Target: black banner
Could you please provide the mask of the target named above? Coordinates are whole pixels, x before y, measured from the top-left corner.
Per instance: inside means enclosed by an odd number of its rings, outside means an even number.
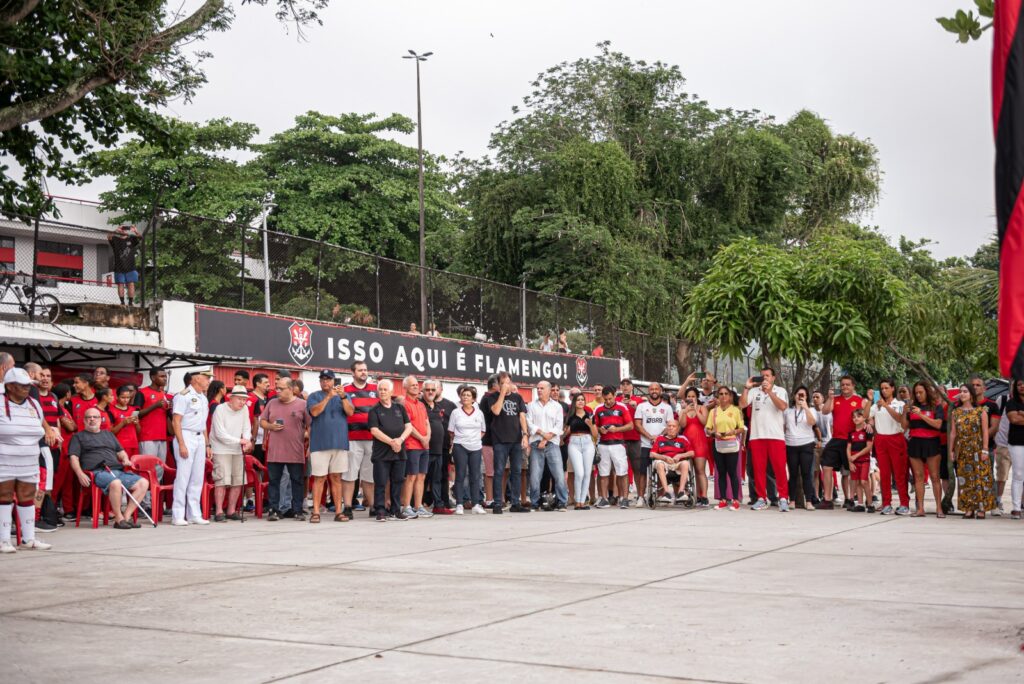
[[[566,386],[618,385],[620,367],[619,360],[553,353],[467,341],[300,320],[250,312],[197,306],[197,352],[249,356],[256,363],[318,369],[348,370],[354,361],[365,361],[372,372],[395,376],[412,374],[448,380],[464,380],[484,383],[489,375],[505,370],[517,382],[533,385],[542,380]]]

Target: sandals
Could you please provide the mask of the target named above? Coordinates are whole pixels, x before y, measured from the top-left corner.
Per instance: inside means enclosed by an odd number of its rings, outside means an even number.
[[[914,512],[911,516],[912,518],[916,518],[925,517],[925,515],[924,511],[919,509]]]
[[[984,511],[978,511],[976,515],[976,519],[982,520],[986,518],[986,512]]]
[[[939,510],[936,514],[936,518],[940,518],[941,519],[946,517],[946,515],[944,512],[940,511]]]
[[[974,519],[975,517],[975,513],[971,512],[963,514],[963,519]]]
[[[338,512],[334,517],[334,522],[347,522],[351,519],[343,513]]]
[[[310,515],[309,522],[312,523],[320,523],[321,521],[321,517],[319,513],[313,513]]]

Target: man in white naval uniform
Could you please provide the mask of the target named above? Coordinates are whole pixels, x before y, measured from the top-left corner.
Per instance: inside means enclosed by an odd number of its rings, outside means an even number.
[[[208,402],[206,394],[213,372],[206,370],[192,374],[189,387],[175,396],[173,402],[173,415],[174,449],[177,470],[173,489],[172,524],[178,526],[193,524],[210,524],[203,518],[200,503],[207,459],[211,458],[211,447],[208,439],[207,428]]]

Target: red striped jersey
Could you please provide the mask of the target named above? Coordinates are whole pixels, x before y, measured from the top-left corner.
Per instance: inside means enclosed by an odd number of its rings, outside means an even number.
[[[633,425],[634,418],[635,406],[646,400],[640,395],[627,396],[622,394],[617,394],[615,400],[623,405],[629,412],[630,424]],[[623,439],[626,441],[637,441],[641,439],[640,433],[634,429],[623,433]],[[635,405],[630,405],[631,401]]]
[[[344,386],[344,390],[354,407],[354,413],[348,417],[349,440],[372,440],[373,437],[367,426],[368,414],[371,408],[378,403],[377,384],[368,383],[359,389],[352,383]]]
[[[694,451],[692,444],[685,436],[679,434],[674,438],[670,438],[666,435],[659,435],[652,443],[650,452],[670,457],[675,457],[683,453]]]
[[[628,407],[620,403],[616,403],[610,408],[603,403],[594,409],[593,423],[599,428],[604,427],[613,427],[625,425],[632,425],[632,414]],[[600,435],[600,442],[607,444],[617,444],[623,442],[628,432],[610,432]]]

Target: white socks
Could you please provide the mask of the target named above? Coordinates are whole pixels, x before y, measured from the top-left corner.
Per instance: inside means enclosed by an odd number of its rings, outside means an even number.
[[[14,506],[12,502],[8,504],[0,504],[0,542],[4,542],[11,543],[12,514]]]
[[[30,504],[26,506],[19,505],[17,509],[21,530],[22,542],[28,542],[33,541],[35,537],[35,521],[36,513],[34,504]]]

